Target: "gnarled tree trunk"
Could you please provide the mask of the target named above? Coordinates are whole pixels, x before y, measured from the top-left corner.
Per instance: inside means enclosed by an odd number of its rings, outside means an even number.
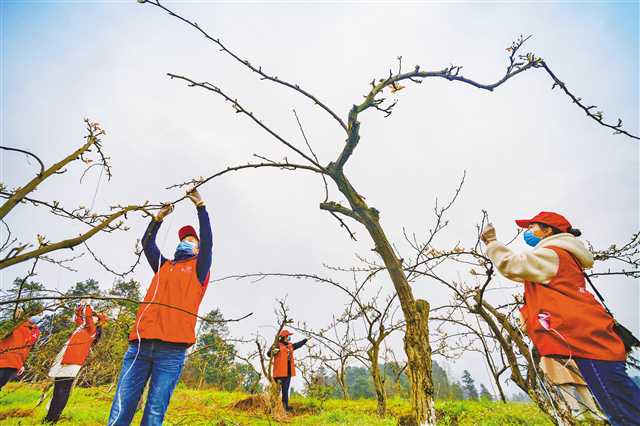
[[[411,386],[410,397],[412,414],[410,422],[417,425],[436,425],[431,370],[431,349],[429,341],[428,324],[429,306],[427,302],[423,300],[416,301],[412,293],[411,287],[404,272],[401,261],[397,257],[380,224],[378,211],[374,208],[369,207],[364,200],[355,190],[345,176],[341,168],[332,163],[327,168],[330,175],[334,180],[342,194],[347,198],[352,210],[352,217],[364,225],[375,244],[375,251],[379,254],[383,261],[395,288],[406,322],[404,345],[408,363],[407,372]]]
[[[429,304],[424,300],[419,299],[415,303],[416,318],[406,318],[406,332],[404,340],[404,345],[408,363],[407,373],[411,384],[410,391],[410,397],[412,408],[417,424],[436,424],[433,394],[431,353],[431,348],[429,343],[428,328]]]

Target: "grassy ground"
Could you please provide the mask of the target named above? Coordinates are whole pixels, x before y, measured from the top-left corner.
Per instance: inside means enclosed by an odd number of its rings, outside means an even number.
[[[175,391],[165,421],[165,425],[210,425],[214,426],[287,424],[292,426],[337,425],[395,425],[397,416],[408,411],[408,402],[401,400],[389,401],[390,417],[379,419],[375,414],[375,400],[344,401],[340,400],[330,400],[321,405],[317,400],[296,397],[292,399],[293,412],[279,422],[268,419],[259,409],[243,409],[233,408],[234,404],[246,398],[246,394],[211,391],[197,391],[179,387]],[[443,401],[436,405],[440,425],[551,425],[550,421],[532,404],[456,401]],[[36,408],[42,387],[13,384],[8,384],[0,393],[0,425],[39,425],[46,412],[45,403]],[[113,395],[104,388],[75,388],[59,425],[105,425]],[[133,424],[139,424],[141,412],[138,412]]]

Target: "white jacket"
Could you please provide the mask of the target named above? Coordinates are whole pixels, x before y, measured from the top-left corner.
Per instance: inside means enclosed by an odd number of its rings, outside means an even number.
[[[508,247],[496,240],[487,245],[487,255],[500,272],[507,278],[515,281],[522,282],[526,281],[547,284],[556,276],[559,266],[559,259],[556,253],[547,247],[552,246],[567,250],[578,260],[584,269],[591,268],[594,262],[593,255],[589,252],[584,243],[571,234],[567,233],[560,233],[545,238],[539,242],[533,250],[521,253],[516,253]]]

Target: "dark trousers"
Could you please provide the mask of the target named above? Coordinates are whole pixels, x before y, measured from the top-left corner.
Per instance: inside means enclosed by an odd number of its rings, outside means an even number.
[[[289,408],[288,402],[289,396],[289,389],[291,380],[291,376],[287,376],[289,377],[284,377],[276,378],[276,382],[277,381],[280,383],[282,392],[282,402],[285,409]]]
[[[17,374],[17,369],[13,368],[0,368],[0,389]]]
[[[54,387],[52,400],[50,404],[48,413],[44,420],[45,423],[49,422],[53,423],[57,422],[68,401],[74,380],[74,377],[60,377],[54,379]]]
[[[626,371],[625,361],[604,361],[588,359],[574,359],[590,390],[610,422],[614,426],[640,425],[640,388],[632,380]]]

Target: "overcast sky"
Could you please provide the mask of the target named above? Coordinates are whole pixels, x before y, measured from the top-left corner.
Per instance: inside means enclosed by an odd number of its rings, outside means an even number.
[[[298,146],[304,146],[291,109],[297,109],[313,146],[323,165],[336,158],[344,142],[344,132],[322,111],[294,92],[257,79],[192,29],[154,7],[134,2],[2,2],[2,144],[32,150],[50,166],[83,142],[85,116],[101,123],[107,134],[102,140],[113,165],[114,178],[108,183],[94,167],[80,186],[81,164],[73,164],[66,174],[49,179],[36,193],[37,197],[60,200],[66,206],[86,205],[104,213],[111,205],[175,199],[181,193],[164,187],[252,160],[253,153],[278,158],[298,159],[218,97],[165,76],[169,72],[215,83]],[[597,125],[557,90],[542,70],[522,74],[492,93],[444,80],[409,86],[393,96],[400,102],[390,118],[371,110],[361,116],[361,142],[345,170],[355,186],[378,211],[390,240],[407,253],[401,229],[423,235],[432,223],[434,200],[450,197],[465,169],[468,180],[451,214],[451,225],[440,244],[472,241],[481,210],[486,208],[501,238],[514,234],[514,221],[547,210],[563,213],[597,248],[624,242],[639,228],[639,143]],[[372,79],[386,76],[401,54],[406,68],[438,70],[451,64],[462,65],[464,76],[486,83],[500,79],[506,67],[506,48],[519,34],[534,34],[524,49],[541,56],[576,95],[601,108],[611,122],[620,116],[631,133],[639,133],[639,3],[576,3],[285,3],[179,2],[167,4],[225,42],[231,48],[268,72],[306,87],[345,119],[350,106],[361,101]],[[373,259],[371,241],[364,229],[352,223],[359,240],[353,243],[330,215],[317,209],[325,194],[318,176],[274,170],[252,170],[222,177],[201,188],[212,219],[214,238],[213,278],[248,272],[302,272],[327,274],[322,265],[358,266],[356,253]],[[235,337],[271,332],[275,298],[287,296],[293,318],[320,328],[342,309],[346,300],[338,291],[315,283],[282,279],[259,282],[227,281],[210,285],[200,313],[219,307],[228,318],[254,311],[253,317],[230,327]],[[23,241],[34,241],[37,232],[54,241],[76,235],[82,228],[20,205],[6,220]],[[89,245],[112,266],[123,271],[134,259],[132,249],[148,222],[135,214],[129,221],[130,232],[92,238]],[[598,279],[609,306],[621,320],[638,333],[640,295],[637,279]],[[115,278],[86,257],[76,262],[77,274],[42,264],[37,279],[50,288],[67,289],[75,282],[95,277],[106,290]],[[159,230],[158,242],[166,256],[173,254],[180,225],[197,223],[193,206],[184,201]],[[23,156],[1,152],[1,181],[14,188],[31,178],[38,166]],[[482,359],[470,354],[449,367],[457,378],[465,367],[490,389]],[[437,306],[451,295],[435,282],[417,282],[413,293]],[[23,264],[0,271],[3,290],[31,264]],[[146,288],[152,274],[144,262],[133,275]],[[383,276],[374,283],[389,294],[393,287]],[[511,290],[490,296],[502,299],[519,290]],[[333,200],[343,201],[333,189]],[[514,247],[527,249],[520,240]]]

